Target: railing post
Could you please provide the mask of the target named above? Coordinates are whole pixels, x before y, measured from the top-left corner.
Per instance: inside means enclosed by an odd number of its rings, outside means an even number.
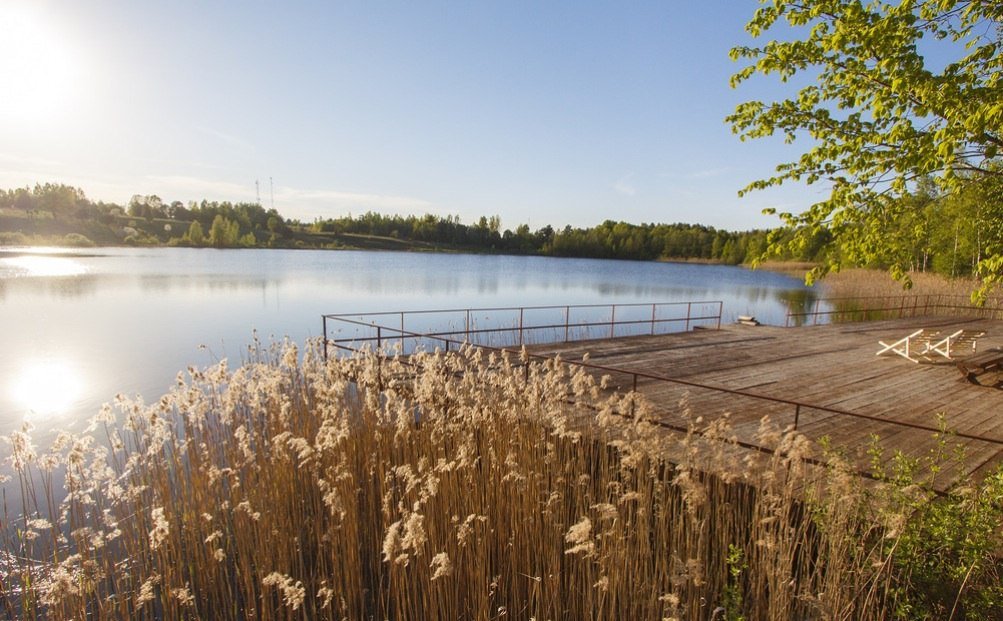
[[[821,299],[816,299],[814,312],[813,317],[813,325],[818,325],[818,321]]]
[[[687,312],[685,326],[685,331],[689,332],[690,328],[691,308],[692,302],[687,302]]]
[[[611,307],[610,335],[609,338],[613,340],[615,333],[615,314],[616,306],[614,303]]]
[[[796,404],[795,416],[794,421],[794,431],[798,430],[800,414],[801,405],[800,404]]]
[[[468,344],[470,341],[470,309],[466,309],[465,326],[465,340]]]
[[[717,316],[717,324],[716,329],[720,330],[722,317],[723,313],[723,301],[718,301],[718,307],[719,305]]]
[[[570,312],[570,306],[565,306],[565,336],[564,341],[565,343],[569,342],[569,334]]]
[[[401,354],[405,353],[405,345],[404,341],[405,337],[405,321],[404,317],[405,313],[402,311],[400,314],[401,323],[400,321],[400,340]],[[415,350],[419,346],[417,341],[415,344]]]
[[[326,364],[328,361],[328,346],[329,348],[328,340],[327,317],[326,315],[322,315],[323,333],[323,358]]]
[[[523,337],[524,315],[524,311],[525,309],[521,307],[520,309],[519,322],[519,344],[520,348],[522,347],[524,342]]]
[[[377,351],[381,351],[382,349],[382,328],[381,326],[377,326]]]
[[[651,317],[651,335],[655,334],[656,307],[657,306],[653,302],[652,306]]]

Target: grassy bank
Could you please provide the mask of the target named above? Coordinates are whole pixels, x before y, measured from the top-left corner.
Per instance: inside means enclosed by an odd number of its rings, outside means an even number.
[[[909,295],[937,295],[968,296],[979,287],[978,281],[971,277],[948,278],[942,275],[931,272],[909,272],[911,287],[907,289],[901,281],[895,281],[886,270],[859,268],[850,268],[828,274],[818,282],[816,287],[824,297],[835,298],[860,298]],[[791,275],[801,278],[817,264],[794,261],[768,261],[760,264],[756,268]]]
[[[225,364],[179,376],[175,390],[150,406],[123,399],[100,412],[85,435],[63,435],[46,451],[35,450],[26,431],[10,435],[10,459],[28,515],[4,515],[0,607],[10,618],[83,619],[791,619],[996,618],[1003,610],[999,581],[1000,478],[932,503],[918,464],[903,459],[883,484],[865,487],[833,453],[826,467],[810,467],[800,460],[808,441],[763,422],[760,441],[776,450],[771,456],[746,456],[733,444],[726,420],[710,423],[710,436],[669,435],[646,421],[646,405],[630,396],[609,396],[589,377],[554,361],[528,365],[471,349],[449,355],[421,354],[416,367],[372,354],[324,363],[313,349],[301,356],[289,345],[251,351],[246,364],[232,371]],[[707,428],[680,404],[678,417]],[[63,472],[66,491],[54,489]]]
[[[852,298],[860,298],[901,295],[937,295],[967,297],[980,286],[975,278],[958,278],[950,279],[939,274],[918,272],[910,273],[911,288],[905,289],[902,283],[892,279],[886,271],[857,268],[827,275],[820,285],[827,297]]]

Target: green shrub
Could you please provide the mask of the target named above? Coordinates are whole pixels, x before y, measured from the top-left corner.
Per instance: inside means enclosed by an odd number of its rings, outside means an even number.
[[[77,233],[70,233],[63,236],[62,244],[66,246],[77,247],[92,247],[95,245],[93,241],[84,235]]]
[[[22,246],[30,244],[28,239],[22,232],[16,231],[14,232],[0,232],[0,246]]]

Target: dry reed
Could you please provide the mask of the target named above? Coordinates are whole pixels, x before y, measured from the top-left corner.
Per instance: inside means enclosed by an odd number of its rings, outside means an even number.
[[[252,350],[251,360],[233,371],[225,363],[179,376],[174,390],[151,406],[123,398],[100,412],[85,435],[63,434],[45,453],[33,448],[28,432],[11,433],[9,462],[20,481],[24,515],[5,515],[0,606],[13,619],[112,619],[884,619],[897,603],[886,587],[893,577],[890,547],[908,516],[908,504],[864,487],[835,456],[828,467],[808,467],[802,459],[808,440],[763,422],[758,441],[776,450],[772,455],[745,455],[732,441],[726,420],[712,422],[706,434],[669,435],[646,420],[646,406],[637,395],[610,395],[590,376],[556,361],[513,360],[470,347],[449,354],[419,353],[408,360],[372,353],[324,362],[314,346],[301,354],[289,343]],[[54,489],[57,471],[65,474],[65,491]]]
[[[902,282],[894,280],[886,271],[860,268],[855,268],[829,274],[819,283],[827,297],[848,298],[859,298],[902,295],[906,294],[917,295],[932,295],[955,296],[962,298],[969,297],[979,286],[978,280],[971,278],[950,278],[930,272],[910,272],[911,289],[905,289]]]

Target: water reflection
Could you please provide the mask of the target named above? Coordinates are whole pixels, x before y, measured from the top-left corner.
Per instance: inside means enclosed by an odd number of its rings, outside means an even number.
[[[203,365],[212,362],[199,345],[208,345],[214,355],[239,360],[253,332],[301,341],[319,335],[321,314],[436,309],[723,300],[725,324],[740,314],[754,315],[764,323],[783,324],[785,311],[809,307],[814,295],[793,278],[727,266],[520,257],[339,251],[279,250],[139,249],[109,248],[96,255],[0,251],[0,326],[0,351],[32,353],[31,361],[10,355],[0,358],[0,434],[15,428],[29,411],[37,413],[36,427],[45,427],[44,413],[70,410],[51,426],[87,419],[118,392],[156,399],[170,386],[177,371],[191,364]],[[73,360],[87,375],[83,377],[67,360]],[[516,326],[518,317],[501,319]],[[639,320],[648,316],[637,310]]]
[[[775,298],[786,307],[788,319],[788,323],[792,326],[800,326],[805,325],[809,318],[808,314],[814,310],[819,297],[817,292],[812,289],[789,289],[785,290],[774,290]]]
[[[14,373],[8,389],[12,401],[29,414],[29,418],[36,416],[48,416],[65,414],[82,394],[83,384],[79,371],[65,359],[51,358],[25,359]]]
[[[85,265],[73,258],[54,256],[30,254],[24,254],[0,258],[0,278],[77,276],[86,273],[87,269]]]
[[[140,288],[145,292],[158,293],[170,293],[175,290],[182,291],[192,291],[207,290],[211,293],[232,293],[250,290],[258,290],[280,284],[280,278],[268,278],[252,276],[238,276],[223,274],[209,276],[201,275],[196,276],[190,275],[181,276],[164,274],[141,275],[138,280]]]

